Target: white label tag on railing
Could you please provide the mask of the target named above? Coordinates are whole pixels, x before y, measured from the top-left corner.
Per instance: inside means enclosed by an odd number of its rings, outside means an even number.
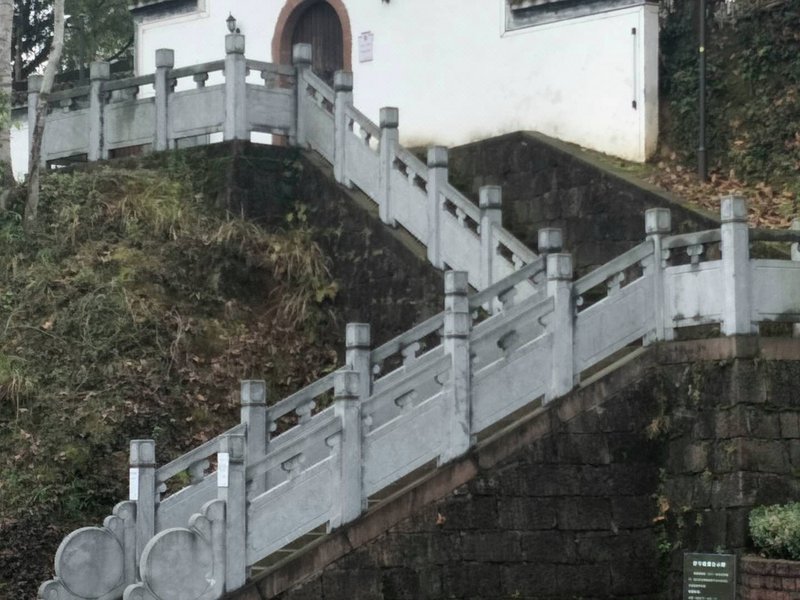
[[[218,481],[218,487],[227,488],[229,485],[229,453],[221,452],[218,455],[218,465],[217,469]]]
[[[129,500],[134,501],[138,501],[139,489],[139,468],[129,468]]]

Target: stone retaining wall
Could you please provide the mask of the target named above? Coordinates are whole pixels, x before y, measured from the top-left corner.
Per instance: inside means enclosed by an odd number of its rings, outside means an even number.
[[[798,496],[800,484],[793,474],[799,467],[794,425],[800,414],[800,400],[796,384],[800,369],[800,343],[795,340],[722,339],[670,344],[641,353],[620,368],[595,380],[548,408],[521,420],[515,427],[481,445],[471,455],[439,470],[435,476],[347,527],[277,571],[259,579],[235,597],[336,600],[353,598],[383,600],[402,598],[511,599],[681,598],[683,552],[744,551],[747,543],[747,513],[754,504],[784,502]]]
[[[576,147],[535,133],[518,132],[450,149],[450,173],[452,182],[469,196],[476,198],[481,185],[501,185],[503,189],[503,225],[519,239],[536,251],[536,231],[543,227],[560,227],[564,229],[565,250],[573,253],[578,271],[582,272],[605,263],[643,240],[644,211],[649,208],[662,207],[671,208],[674,232],[687,232],[719,227],[716,219],[688,207],[656,188],[626,175],[621,169],[617,172],[611,170],[608,165]]]

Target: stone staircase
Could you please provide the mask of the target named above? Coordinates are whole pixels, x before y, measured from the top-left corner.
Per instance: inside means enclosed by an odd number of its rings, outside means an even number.
[[[155,100],[120,100],[120,107],[104,106],[105,83],[92,80],[93,111],[74,117],[76,123],[127,106],[152,106],[156,148],[173,145],[176,131],[206,136],[216,127],[233,140],[257,130],[279,132],[329,161],[340,184],[356,187],[375,203],[385,224],[401,227],[425,246],[428,261],[445,271],[445,310],[374,349],[369,324],[349,323],[345,363],[340,369],[276,403],[267,405],[265,381],[244,381],[241,386],[241,423],[166,465],[156,466],[153,440],[131,440],[130,495],[100,527],[81,528],[65,538],[55,556],[56,578],[41,585],[42,599],[215,600],[244,587],[250,576],[265,576],[298,554],[323,545],[328,536],[369,512],[391,511],[406,501],[422,481],[463,481],[472,467],[460,459],[526,414],[538,414],[581,382],[634,348],[672,339],[691,326],[718,327],[724,336],[754,335],[762,322],[779,322],[794,328],[800,320],[800,232],[748,230],[745,200],[733,197],[723,200],[720,228],[671,236],[671,214],[663,207],[646,211],[646,240],[574,282],[572,256],[561,252],[561,231],[546,228],[539,232],[537,257],[500,225],[500,190],[494,186],[482,187],[477,208],[447,182],[446,149],[430,148],[426,166],[397,143],[397,110],[383,109],[378,127],[352,106],[352,77],[337,72],[333,91],[310,71],[310,47],[296,46],[294,70],[244,60],[244,37],[231,34],[225,63],[172,70],[168,52],[161,52]],[[229,106],[222,124],[186,123],[173,107],[194,101]],[[223,68],[225,84],[172,93],[168,81],[213,70]],[[792,244],[792,261],[751,257],[750,244],[761,241]],[[245,80],[247,68],[268,74],[274,88],[255,88]],[[114,82],[114,90],[130,89],[151,81]],[[166,497],[167,484],[188,478],[188,482]],[[213,120],[216,116],[194,111],[192,118]],[[101,157],[104,150],[92,149],[88,156]]]

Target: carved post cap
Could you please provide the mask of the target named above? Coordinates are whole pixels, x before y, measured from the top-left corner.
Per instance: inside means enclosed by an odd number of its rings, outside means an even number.
[[[563,247],[563,231],[559,228],[542,228],[538,230],[538,249],[540,254],[547,254],[560,252]]]
[[[746,198],[739,196],[727,196],[722,198],[720,213],[722,223],[737,222],[746,222],[748,213],[747,208],[747,203]]]
[[[98,61],[90,63],[90,80],[94,81],[97,80],[108,80],[110,77],[110,63],[103,61]]]
[[[130,440],[130,467],[155,467],[155,440]]]
[[[395,107],[384,107],[380,109],[379,124],[381,128],[389,128],[394,129],[399,127],[399,110]]]
[[[547,280],[571,280],[573,276],[573,263],[571,254],[563,253],[556,253],[547,255]]]
[[[242,406],[257,405],[262,406],[266,405],[267,392],[266,391],[266,384],[264,380],[242,380],[240,383],[240,403]]]
[[[28,78],[28,93],[40,93],[43,82],[43,75],[30,75]]]
[[[339,70],[334,73],[334,91],[339,92],[349,92],[353,90],[353,73],[349,71]]]
[[[230,434],[222,438],[220,447],[220,451],[229,453],[230,462],[242,462],[244,459],[246,443],[245,435],[241,434]]]
[[[161,48],[156,50],[155,64],[156,68],[170,68],[174,67],[174,49]]]
[[[652,208],[645,211],[645,230],[647,235],[662,234],[667,234],[671,232],[671,211],[667,208]]]
[[[340,370],[335,373],[334,380],[334,393],[335,401],[346,400],[357,400],[359,395],[359,389],[360,385],[358,372],[351,370]]]
[[[444,146],[432,146],[428,148],[427,155],[427,164],[428,168],[448,168],[448,148]]]
[[[371,328],[369,323],[348,323],[346,326],[346,349],[369,348],[371,344]]]
[[[445,272],[445,295],[467,295],[468,291],[468,273],[465,271],[451,271],[453,270]]]
[[[304,43],[294,44],[292,51],[292,64],[299,67],[306,66],[310,66],[312,62],[312,48],[311,44]]]
[[[245,36],[240,33],[232,33],[225,36],[225,48],[226,54],[244,54],[245,50]]]
[[[493,185],[488,185],[484,186],[481,186],[479,190],[479,207],[482,209],[501,209],[502,205],[502,190],[501,186]]]

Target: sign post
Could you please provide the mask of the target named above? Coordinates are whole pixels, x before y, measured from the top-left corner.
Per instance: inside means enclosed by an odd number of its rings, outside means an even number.
[[[683,600],[735,600],[736,568],[736,556],[729,554],[710,554],[684,553]]]

